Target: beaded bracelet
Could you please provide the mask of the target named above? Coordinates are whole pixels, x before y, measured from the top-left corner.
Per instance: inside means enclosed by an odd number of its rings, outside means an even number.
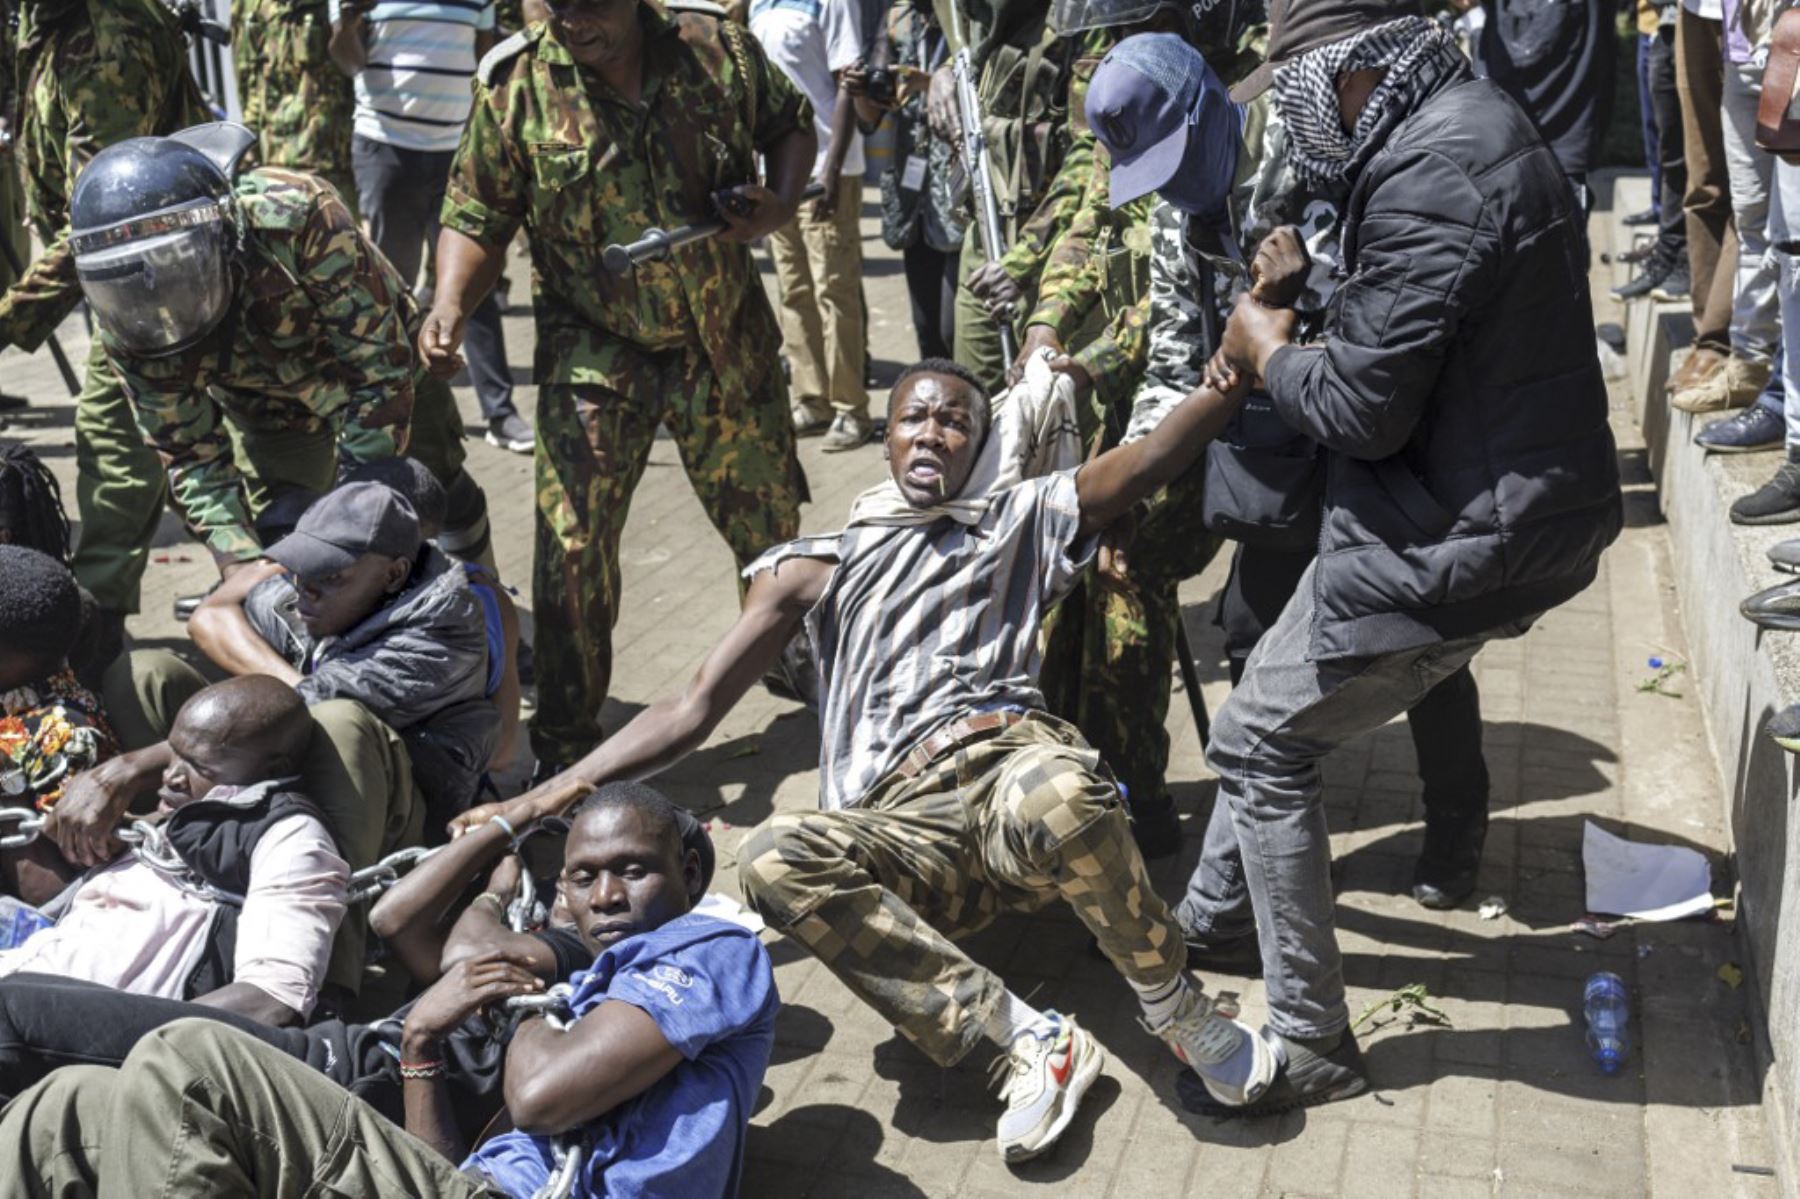
[[[403,1080],[431,1080],[444,1077],[447,1072],[443,1060],[415,1063],[410,1063],[403,1060],[399,1064],[399,1073]]]

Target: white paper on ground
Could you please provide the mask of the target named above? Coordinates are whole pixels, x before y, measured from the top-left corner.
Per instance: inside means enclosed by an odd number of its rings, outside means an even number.
[[[1710,891],[1710,868],[1707,859],[1699,852],[1685,847],[1639,844],[1614,836],[1589,821],[1585,823],[1583,846],[1587,907],[1590,912],[1629,916],[1646,921],[1676,920],[1706,911],[1715,906]]]
[[[705,915],[740,925],[753,933],[759,933],[765,929],[765,921],[755,912],[738,902],[718,893],[708,892],[693,909],[693,913]]]

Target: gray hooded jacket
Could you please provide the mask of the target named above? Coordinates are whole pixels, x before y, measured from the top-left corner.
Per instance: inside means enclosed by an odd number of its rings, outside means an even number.
[[[405,590],[346,633],[314,642],[298,618],[296,589],[286,574],[269,579],[250,591],[244,610],[259,634],[305,676],[296,689],[310,705],[334,698],[355,699],[403,736],[411,757],[415,781],[434,814],[464,809],[473,799],[482,773],[498,742],[499,714],[488,694],[490,654],[484,607],[470,587],[465,570],[434,547],[426,545]]]

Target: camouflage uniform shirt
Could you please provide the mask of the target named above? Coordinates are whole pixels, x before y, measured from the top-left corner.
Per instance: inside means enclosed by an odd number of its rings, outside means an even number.
[[[236,298],[217,329],[193,348],[167,357],[125,355],[103,334],[102,339],[133,404],[141,430],[166,463],[172,497],[217,559],[250,560],[261,553],[243,497],[228,424],[258,431],[335,432],[343,459],[360,462],[392,457],[410,417],[416,368],[413,339],[419,323],[418,307],[396,271],[361,233],[337,193],[314,176],[266,166],[239,175],[235,191],[247,239]]]
[[[473,111],[455,159],[442,212],[442,224],[490,247],[504,246],[521,224],[529,234],[538,338],[536,376],[540,383],[601,385],[626,395],[636,394],[638,372],[608,345],[624,342],[647,352],[690,347],[708,355],[716,375],[757,382],[774,366],[781,335],[746,246],[711,237],[618,277],[601,265],[604,247],[637,239],[653,226],[667,229],[712,218],[712,192],[755,179],[755,157],[795,129],[811,129],[811,108],[742,27],[699,12],[667,12],[653,0],[641,0],[645,37],[641,100],[633,105],[577,63],[544,24],[536,24],[493,49],[477,73]],[[749,354],[768,360],[747,370]]]
[[[1099,61],[1128,29],[1114,28],[1090,32],[1071,89],[1071,122],[1094,148],[1076,167],[1083,169],[1081,192],[1065,202],[1056,224],[1045,230],[1044,271],[1038,285],[1037,306],[1026,323],[1048,325],[1092,378],[1098,397],[1108,408],[1128,398],[1144,368],[1151,311],[1145,263],[1152,250],[1150,215],[1155,196],[1142,197],[1118,209],[1111,208],[1108,156],[1085,123],[1085,90]],[[1233,83],[1261,62],[1260,44],[1240,28],[1250,14],[1230,7],[1197,4],[1196,46],[1226,84]],[[1105,330],[1082,346],[1070,346],[1071,339],[1084,327],[1096,305],[1105,305]]]
[[[58,18],[50,28],[37,28],[30,8],[21,27],[17,77],[22,81],[16,153],[25,178],[27,214],[48,248],[0,301],[0,340],[31,350],[38,346],[73,309],[82,296],[68,245],[67,199],[76,175],[99,150],[130,137],[165,134],[211,119],[188,69],[185,43],[173,16],[152,0],[98,0]]]
[[[262,165],[294,168],[322,175],[355,203],[351,148],[354,107],[352,82],[329,57],[331,26],[325,0],[241,0],[233,5],[233,57],[245,125],[258,134],[257,161]]]

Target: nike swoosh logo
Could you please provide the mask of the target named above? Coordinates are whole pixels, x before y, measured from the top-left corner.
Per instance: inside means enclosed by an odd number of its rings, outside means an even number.
[[[1066,1085],[1072,1071],[1073,1047],[1072,1037],[1063,1048],[1060,1061],[1052,1060],[1050,1072],[1052,1079],[1059,1088]]]

